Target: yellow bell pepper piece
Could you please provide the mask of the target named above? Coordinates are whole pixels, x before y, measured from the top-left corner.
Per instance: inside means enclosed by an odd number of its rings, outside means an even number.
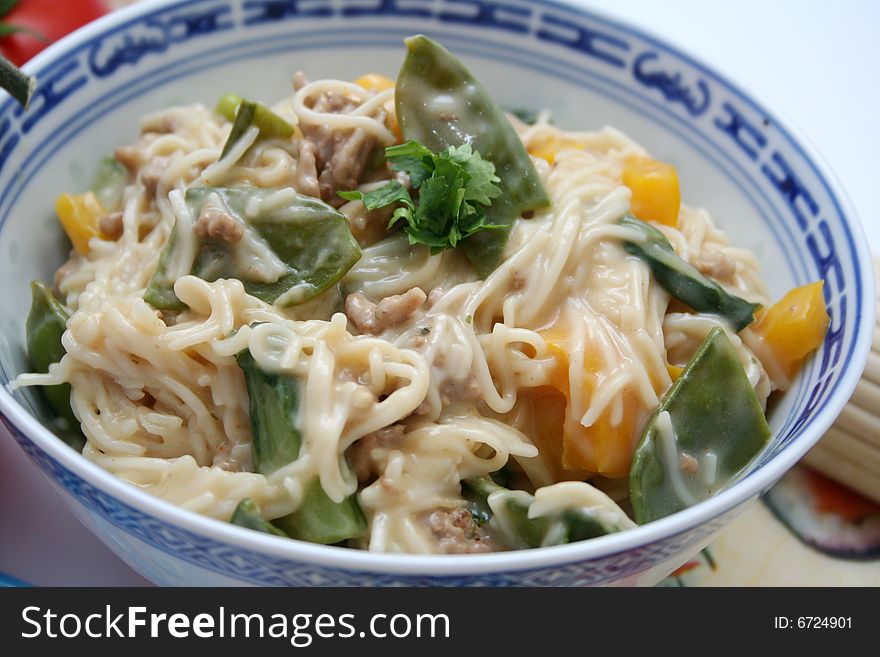
[[[373,73],[369,73],[358,78],[354,83],[369,91],[379,92],[387,90],[395,87],[395,81],[383,75]]]
[[[395,81],[385,76],[373,73],[369,73],[358,78],[354,83],[367,90],[379,93],[395,87]],[[393,100],[386,105],[387,114],[388,114],[386,121],[388,127],[396,137],[397,143],[402,143],[402,134],[396,118]]]
[[[71,241],[76,252],[82,255],[87,255],[89,251],[89,241],[94,237],[107,238],[101,233],[99,225],[100,221],[107,213],[93,192],[87,192],[79,195],[67,194],[62,194],[56,199],[55,208],[61,224]]]
[[[567,138],[554,137],[532,144],[527,149],[530,155],[542,158],[546,160],[552,165],[554,164],[557,156],[561,151],[571,149],[584,149],[584,144],[576,140]]]
[[[676,170],[672,165],[643,156],[634,156],[627,159],[623,171],[623,182],[632,192],[630,209],[634,216],[644,221],[653,221],[675,227],[677,223],[680,206],[680,189]]]
[[[529,434],[540,454],[539,458],[545,463],[554,481],[560,481],[586,478],[590,473],[566,470],[562,465],[563,439],[567,398],[553,386],[541,386],[523,391],[521,402],[529,406],[532,420],[532,430]]]
[[[670,377],[674,383],[680,376],[684,369],[685,368],[671,364],[667,363],[666,367]]]
[[[541,333],[547,342],[551,354],[558,363],[555,375],[549,383],[566,399],[566,414],[562,436],[561,465],[566,470],[582,470],[611,478],[621,478],[628,475],[633,453],[640,437],[640,430],[648,412],[642,405],[637,394],[629,389],[623,389],[621,400],[622,408],[618,409],[615,403],[610,404],[591,426],[585,427],[579,421],[586,409],[573,409],[570,385],[568,355],[562,345],[566,339],[554,329]],[[588,400],[595,396],[604,381],[602,374],[604,367],[600,354],[588,349],[584,356],[584,367],[587,375],[584,379],[583,399]]]
[[[796,373],[806,356],[820,346],[824,338],[829,322],[829,318],[825,305],[823,291],[824,281],[820,280],[809,284],[792,289],[780,300],[767,308],[759,310],[756,314],[756,320],[752,327],[752,331],[759,336],[775,357],[777,362],[785,374],[790,377]]]

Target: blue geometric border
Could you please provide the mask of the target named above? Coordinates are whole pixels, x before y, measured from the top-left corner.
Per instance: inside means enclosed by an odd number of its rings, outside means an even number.
[[[66,468],[39,448],[10,422],[2,420],[22,448],[38,466],[89,511],[125,533],[160,551],[193,565],[243,582],[271,586],[430,586],[447,587],[474,586],[590,586],[607,584],[624,577],[632,577],[679,555],[682,561],[697,551],[703,542],[741,512],[743,504],[692,529],[634,549],[604,555],[600,558],[563,565],[529,570],[455,576],[398,575],[343,569],[277,557],[220,542],[208,537],[159,520],[105,493]]]

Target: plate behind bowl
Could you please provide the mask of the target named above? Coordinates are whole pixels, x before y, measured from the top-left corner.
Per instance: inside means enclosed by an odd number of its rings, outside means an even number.
[[[553,585],[654,583],[686,561],[798,459],[820,437],[847,399],[865,362],[873,322],[871,265],[855,215],[815,155],[767,109],[690,57],[642,33],[573,5],[539,1],[339,0],[335,2],[305,2],[192,0],[138,5],[109,16],[51,47],[28,67],[41,81],[30,110],[22,114],[7,97],[0,105],[0,275],[6,284],[0,309],[0,382],[27,370],[23,330],[31,278],[49,280],[68,249],[51,205],[58,193],[85,188],[99,159],[138,136],[138,117],[171,104],[202,102],[210,106],[227,90],[272,101],[289,93],[290,75],[300,67],[312,77],[351,79],[370,71],[395,76],[404,55],[403,37],[420,32],[439,40],[463,60],[506,108],[552,109],[559,126],[588,130],[611,124],[678,168],[686,203],[707,208],[733,243],[756,252],[773,297],[794,286],[824,277],[831,325],[824,345],[769,417],[775,439],[747,476],[723,494],[669,518],[632,531],[577,544],[507,554],[439,557],[377,555],[268,537],[190,513],[143,494],[76,455],[33,419],[44,418],[42,406],[28,393],[0,392],[0,412],[17,441],[64,494],[75,514],[136,571],[161,584],[420,585]]]

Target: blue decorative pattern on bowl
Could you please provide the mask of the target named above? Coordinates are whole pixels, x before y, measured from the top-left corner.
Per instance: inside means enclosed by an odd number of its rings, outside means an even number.
[[[670,518],[633,531],[580,544],[515,554],[460,557],[394,557],[302,544],[259,535],[191,514],[149,497],[86,462],[33,421],[42,412],[27,394],[0,392],[0,408],[6,425],[32,459],[64,492],[75,513],[136,570],[158,583],[313,585],[565,585],[654,583],[686,561],[785,471],[816,441],[846,401],[866,356],[872,327],[870,261],[853,213],[814,155],[768,110],[720,76],[666,44],[571,4],[509,0],[247,0],[241,1],[192,0],[137,6],[106,18],[47,50],[30,68],[40,80],[31,109],[25,114],[7,97],[0,105],[0,274],[9,284],[0,313],[0,380],[5,384],[25,368],[22,309],[27,307],[27,280],[48,277],[65,256],[45,190],[76,189],[103,153],[130,138],[138,116],[171,103],[209,102],[235,83],[236,91],[270,99],[281,95],[291,72],[302,67],[317,76],[350,77],[375,69],[393,75],[403,55],[402,38],[418,31],[438,39],[459,54],[507,107],[552,108],[560,124],[585,128],[614,124],[680,169],[686,201],[708,207],[733,242],[757,252],[773,293],[823,277],[831,323],[824,345],[770,415],[775,439],[740,482],[717,497]]]

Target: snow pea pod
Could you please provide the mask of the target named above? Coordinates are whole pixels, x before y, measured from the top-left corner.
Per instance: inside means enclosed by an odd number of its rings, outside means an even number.
[[[279,536],[288,537],[285,533],[261,517],[260,511],[256,504],[248,498],[244,498],[236,508],[230,520],[230,523],[253,530]]]
[[[47,372],[51,364],[58,363],[66,353],[61,340],[66,328],[66,323],[69,316],[68,312],[41,281],[36,280],[31,282],[32,304],[26,322],[26,343],[29,360],[34,371],[40,373]],[[70,402],[71,386],[67,383],[42,387],[42,392],[54,414],[53,421],[54,427],[62,439],[75,449],[81,451],[85,441],[80,429],[80,425],[71,408]]]
[[[525,148],[503,111],[467,69],[441,45],[421,34],[405,40],[408,52],[398,77],[395,92],[396,114],[404,140],[416,140],[434,152],[440,152],[451,146],[470,145],[495,166],[495,174],[500,178],[501,196],[494,199],[487,211],[488,222],[506,228],[476,233],[462,242],[462,248],[480,275],[486,278],[500,263],[513,221],[523,213],[549,204],[550,200]]]
[[[336,503],[328,497],[317,478],[306,487],[302,503],[293,513],[273,521],[275,525],[287,533],[290,537],[314,543],[327,544],[335,544],[347,540],[361,537],[366,530],[367,523],[355,495],[351,495]]]
[[[718,314],[731,321],[738,332],[754,321],[754,313],[760,306],[728,293],[717,283],[707,278],[675,253],[670,243],[660,231],[647,223],[627,215],[620,220],[619,224],[638,230],[643,236],[643,240],[625,242],[624,247],[627,252],[637,256],[647,263],[658,282],[669,294],[699,312]]]
[[[302,442],[302,435],[298,427],[301,382],[293,377],[263,372],[248,350],[238,353],[237,362],[244,374],[248,392],[250,419],[253,431],[252,450],[254,469],[257,473],[268,475],[298,458]]]
[[[648,421],[634,456],[629,478],[630,496],[636,521],[642,523],[662,518],[711,496],[735,479],[767,444],[770,432],[760,404],[735,349],[723,329],[716,327],[709,334],[703,344],[665,396],[657,410]]]
[[[508,531],[497,528],[503,535],[510,547],[526,547],[533,548],[541,546],[549,528],[549,518],[542,518],[529,519],[527,514],[533,498],[528,492],[510,490],[496,484],[488,478],[476,478],[463,481],[462,488],[465,498],[471,502],[473,514],[477,517],[485,518],[493,525],[498,525],[498,510],[505,516],[504,528]],[[500,500],[496,498],[496,506],[494,510],[489,506],[489,496],[497,492],[503,496]]]
[[[490,530],[500,535],[504,543],[511,548],[532,548],[570,543],[597,537],[622,530],[621,525],[613,520],[608,513],[597,512],[596,509],[573,507],[552,514],[529,518],[529,511],[535,497],[525,491],[507,489],[484,477],[463,480],[462,485],[463,495],[469,502],[471,512],[477,522],[489,526]]]
[[[112,212],[121,209],[123,192],[128,180],[128,169],[113,157],[106,157],[100,163],[96,171],[90,188],[100,203],[101,207],[108,212]]]
[[[337,282],[360,258],[361,253],[347,220],[341,213],[317,199],[296,194],[292,189],[262,189],[242,186],[225,188],[193,188],[186,191],[185,201],[189,213],[193,219],[209,208],[219,210],[235,219],[244,232],[241,239],[235,242],[185,235],[181,231],[192,231],[192,226],[177,221],[144,297],[147,302],[159,309],[180,310],[186,307],[175,295],[173,287],[178,276],[188,273],[209,281],[232,278],[240,280],[249,294],[279,306],[290,306],[302,303],[320,294]],[[195,248],[186,248],[187,240],[196,240]]]
[[[234,144],[238,141],[251,126],[256,126],[259,130],[258,139],[289,139],[294,131],[293,126],[261,103],[242,97],[234,108],[233,126],[221,152],[220,159],[225,157]],[[230,105],[234,100],[234,95],[228,94],[222,98],[217,110],[228,117]]]
[[[232,92],[226,92],[219,100],[215,108],[216,112],[231,122],[234,121],[237,108],[241,103],[243,99],[241,96]]]
[[[252,431],[252,450],[254,467],[257,472],[268,475],[299,458],[303,437],[298,425],[301,402],[301,380],[291,376],[264,372],[255,361],[249,351],[243,351],[237,357],[237,361],[244,374],[249,398],[249,406]],[[302,503],[292,514],[271,521],[274,526],[290,537],[315,543],[330,544],[361,536],[366,528],[366,522],[354,494],[336,503],[329,498],[316,477],[306,485]]]

